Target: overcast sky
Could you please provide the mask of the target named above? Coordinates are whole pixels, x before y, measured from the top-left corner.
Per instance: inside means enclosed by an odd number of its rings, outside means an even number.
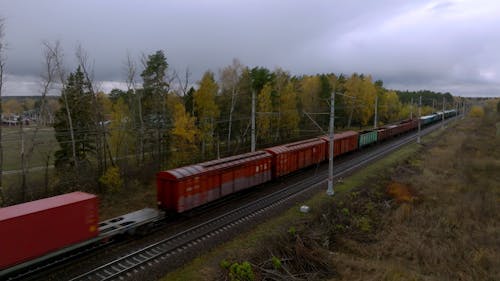
[[[103,81],[102,90],[109,91],[112,87],[121,86],[125,76],[124,63],[127,51],[137,58],[143,53],[149,54],[160,49],[165,51],[170,67],[180,72],[190,68],[192,82],[198,81],[205,70],[217,71],[236,58],[249,67],[262,66],[272,69],[280,66],[294,75],[324,73],[365,73],[384,81],[385,87],[403,90],[429,89],[464,96],[500,96],[500,2],[496,0],[459,0],[443,1],[411,0],[380,0],[376,1],[356,0],[169,0],[0,0],[0,16],[5,19],[5,38],[8,44],[5,95],[35,95],[39,93],[39,79],[42,63],[41,41],[61,41],[65,54],[65,62],[69,70],[75,70],[74,49],[80,42],[94,62],[96,80]]]

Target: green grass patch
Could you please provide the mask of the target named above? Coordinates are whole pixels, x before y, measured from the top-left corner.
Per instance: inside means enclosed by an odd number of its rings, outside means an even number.
[[[4,127],[2,130],[3,160],[3,168],[5,171],[21,169],[21,149],[23,145],[20,128],[12,127]],[[27,165],[30,167],[35,167],[44,166],[48,156],[50,156],[50,163],[52,166],[54,159],[53,153],[59,149],[59,145],[55,138],[54,128],[48,127],[46,128],[40,128],[34,140],[35,146],[30,160]],[[24,149],[26,154],[31,148],[33,143],[32,139],[35,131],[35,127],[24,128]]]

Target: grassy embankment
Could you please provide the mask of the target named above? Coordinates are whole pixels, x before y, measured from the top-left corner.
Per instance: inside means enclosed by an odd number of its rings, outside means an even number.
[[[491,111],[483,118],[468,118],[424,138],[423,145],[410,145],[354,174],[337,185],[337,196],[328,199],[322,192],[304,204],[312,206],[312,213],[306,214],[298,213],[298,206],[248,232],[200,257],[177,271],[167,275],[163,280],[254,280],[234,277],[253,276],[256,281],[265,278],[272,280],[500,280],[500,184],[500,137],[496,136],[496,127],[500,123],[499,115]],[[246,261],[250,268],[241,265]]]

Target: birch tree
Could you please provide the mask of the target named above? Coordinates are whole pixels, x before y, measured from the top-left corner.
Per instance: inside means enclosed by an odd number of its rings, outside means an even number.
[[[145,127],[144,123],[143,114],[142,95],[143,91],[137,91],[137,66],[130,53],[127,52],[125,64],[126,81],[128,92],[132,94],[128,96],[131,99],[127,102],[130,106],[131,112],[133,115],[132,121],[132,125],[136,125],[135,124],[136,117],[138,119],[138,123],[139,131],[137,137],[136,161],[139,165],[144,163],[145,150],[144,152],[144,141]]]
[[[233,123],[234,112],[238,98],[238,87],[240,78],[243,68],[241,64],[238,59],[233,59],[232,65],[228,66],[224,68],[220,71],[220,82],[222,93],[229,96],[229,110],[228,123],[227,146],[227,150],[230,151],[231,147],[231,142]]]
[[[88,55],[85,49],[80,45],[78,45],[75,54],[85,82],[84,85],[87,89],[88,93],[90,94],[92,106],[92,123],[91,130],[95,131],[94,137],[95,139],[95,155],[97,163],[97,167],[96,178],[98,179],[103,175],[107,168],[107,155],[112,165],[114,165],[108,146],[106,138],[106,131],[104,125],[104,120],[102,104],[98,101],[98,90],[93,78],[93,68],[89,63]]]
[[[47,95],[52,88],[56,74],[55,62],[56,58],[50,50],[50,46],[45,41],[43,51],[43,56],[44,60],[43,65],[43,72],[41,75],[41,85],[40,114],[39,116],[45,116],[48,109],[46,98]],[[29,164],[37,143],[36,141],[39,129],[43,125],[42,118],[39,118],[31,135],[29,147],[25,150],[24,142],[25,136],[22,124],[24,123],[22,119],[20,129],[22,146],[21,153],[21,168],[22,176],[21,185],[23,201],[26,201],[27,179],[29,171]],[[45,186],[44,190],[48,190],[48,177],[45,180]]]
[[[80,67],[78,67],[76,71],[70,74],[60,97],[61,108],[56,114],[56,121],[54,126],[56,133],[56,138],[60,145],[61,149],[55,152],[56,161],[55,163],[61,172],[65,172],[67,166],[74,166],[84,162],[88,162],[90,154],[94,153],[95,145],[95,138],[93,138],[91,133],[94,132],[92,123],[93,119],[92,104],[92,97],[88,90],[85,79]],[[66,103],[71,109],[72,120],[75,121],[74,133],[69,137],[77,137],[77,141],[73,143],[68,137],[68,130],[70,126],[69,120],[67,113]],[[76,158],[71,157],[72,149],[74,145],[76,153]],[[83,172],[78,169],[77,173]]]
[[[53,57],[54,61],[55,72],[59,83],[61,87],[61,91],[63,92],[66,86],[66,75],[63,62],[63,51],[58,40],[53,44],[46,42],[45,45],[48,53]],[[67,95],[61,95],[62,103],[59,104],[65,105],[61,108],[63,108],[65,112],[67,121],[67,130],[69,131],[71,147],[71,158],[73,165],[75,176],[78,177],[79,165],[77,157],[76,146],[72,114],[69,101]]]

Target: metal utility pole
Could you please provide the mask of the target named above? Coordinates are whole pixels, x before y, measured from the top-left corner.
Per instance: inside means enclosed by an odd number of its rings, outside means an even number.
[[[411,98],[410,107],[410,118],[412,121],[413,117],[413,97]]]
[[[442,126],[441,126],[444,130],[444,126],[445,112],[445,97],[443,96],[442,112]]]
[[[463,112],[462,119],[466,118],[465,117],[466,111],[466,104],[464,99],[463,103],[463,107],[462,105]]]
[[[255,106],[255,90],[252,90],[252,94],[251,121],[251,152],[254,152],[256,147],[256,143],[255,126],[255,117],[256,113]]]
[[[374,129],[378,128],[377,127],[377,121],[378,109],[377,111],[378,105],[378,95],[376,95],[375,104],[375,108],[374,123]]]
[[[419,110],[418,115],[419,119],[418,126],[417,143],[419,143],[420,145],[421,139],[421,119],[420,121],[421,114],[421,110],[422,98],[420,95],[419,102]]]
[[[332,91],[330,105],[330,113],[329,134],[329,165],[328,182],[327,195],[329,196],[333,196],[334,194],[333,179],[333,166],[334,144],[334,120],[335,108],[334,104],[335,98],[335,91]]]

